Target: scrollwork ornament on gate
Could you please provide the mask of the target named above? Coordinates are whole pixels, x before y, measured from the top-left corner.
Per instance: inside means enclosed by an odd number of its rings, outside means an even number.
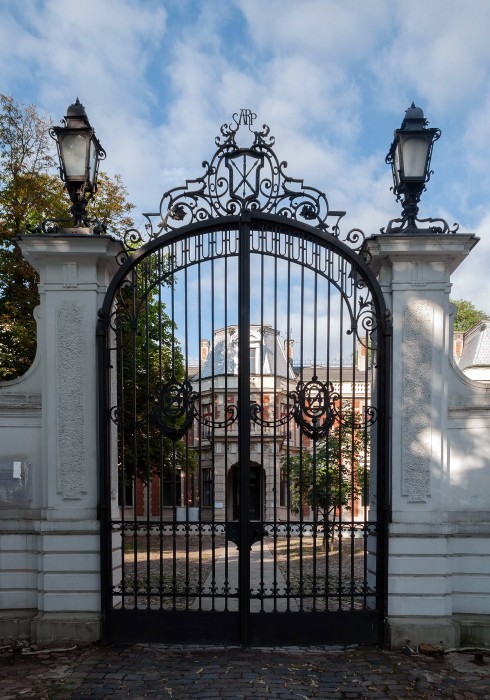
[[[211,159],[203,162],[204,173],[199,177],[187,180],[185,185],[171,189],[163,195],[158,212],[145,214],[148,221],[146,227],[149,238],[156,238],[164,233],[190,224],[246,212],[261,212],[283,216],[291,221],[308,224],[338,238],[340,233],[339,222],[346,212],[330,210],[326,194],[314,187],[305,185],[303,179],[293,178],[286,174],[287,162],[279,160],[273,148],[276,139],[270,134],[270,128],[265,124],[259,129],[252,128],[257,116],[250,109],[243,109],[233,115],[232,122],[224,124],[215,140],[217,149]],[[358,248],[364,239],[364,234],[357,229],[344,239],[346,243],[353,244]],[[252,135],[252,142],[244,146],[239,144],[238,135],[243,127],[245,134]]]
[[[173,377],[170,381],[161,383],[157,386],[155,394],[156,402],[153,408],[152,414],[160,431],[163,436],[176,440],[181,439],[191,426],[196,413],[195,406],[197,395],[193,390],[189,381],[180,382]]]
[[[293,417],[305,435],[315,441],[327,435],[335,420],[335,405],[340,399],[331,382],[321,382],[315,374],[312,379],[306,382],[302,381],[298,382],[296,390],[289,395],[294,399],[293,412]]]
[[[325,436],[338,416],[336,405],[341,398],[331,382],[321,382],[315,374],[310,381],[299,381],[295,391],[289,392],[288,397],[291,403],[287,413],[276,419],[268,420],[263,417],[263,408],[256,402],[252,402],[250,406],[250,417],[257,424],[264,428],[272,428],[276,429],[294,420],[300,427],[303,433],[308,437],[315,440]]]
[[[238,414],[238,407],[233,404],[229,404],[225,410],[226,417],[223,421],[216,420],[208,415],[202,415],[197,409],[195,412],[195,418],[200,424],[208,428],[210,438],[213,435],[215,430],[220,429],[225,429],[229,427],[237,420]]]

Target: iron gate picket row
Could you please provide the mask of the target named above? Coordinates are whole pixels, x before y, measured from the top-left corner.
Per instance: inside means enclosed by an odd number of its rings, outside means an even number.
[[[330,211],[324,194],[284,175],[285,164],[277,161],[267,129],[254,133],[250,113],[242,111],[233,125],[223,127],[217,151],[204,176],[164,195],[159,214],[148,215],[150,241],[136,249],[137,231],[127,235],[135,251],[124,259],[110,286],[99,319],[101,510],[104,636],[109,640],[260,644],[374,643],[382,640],[385,609],[387,422],[389,324],[381,293],[361,249],[361,232],[353,231],[341,242],[338,223],[341,213]],[[255,139],[251,147],[241,149],[235,140],[240,126],[248,126]]]

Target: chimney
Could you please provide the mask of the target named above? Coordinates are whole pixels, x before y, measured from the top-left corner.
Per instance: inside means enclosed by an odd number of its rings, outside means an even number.
[[[357,358],[357,369],[360,371],[365,371],[367,367],[368,348],[364,344],[360,342],[358,345]],[[365,338],[363,342],[367,343],[367,338]]]
[[[294,340],[292,339],[286,339],[284,342],[284,352],[288,360],[291,365],[293,364],[294,346]]]
[[[204,364],[208,356],[210,349],[210,341],[206,339],[202,339],[200,342],[200,356],[201,364]]]

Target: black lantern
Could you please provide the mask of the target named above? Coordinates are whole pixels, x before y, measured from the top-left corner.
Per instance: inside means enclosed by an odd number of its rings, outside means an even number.
[[[88,201],[93,197],[97,187],[97,179],[99,163],[106,155],[97,138],[93,129],[90,124],[84,107],[77,98],[76,102],[68,107],[66,117],[62,120],[63,126],[52,127],[50,131],[52,138],[56,141],[60,163],[60,176],[69,194],[72,204],[71,212],[73,216],[75,227],[87,226],[86,207]]]
[[[441,132],[438,128],[427,128],[428,123],[424,116],[423,110],[413,104],[406,111],[405,117],[400,128],[394,131],[394,139],[386,158],[386,163],[391,164],[394,184],[393,190],[397,197],[398,202],[401,198],[403,207],[402,218],[391,221],[386,232],[396,232],[405,229],[418,229],[416,224],[420,198],[431,175],[430,164],[434,142],[439,139]]]

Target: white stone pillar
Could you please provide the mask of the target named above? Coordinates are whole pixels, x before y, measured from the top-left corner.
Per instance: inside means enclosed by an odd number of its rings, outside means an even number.
[[[449,554],[450,525],[445,500],[448,476],[448,448],[447,435],[449,364],[450,353],[449,312],[450,276],[466,257],[478,240],[473,234],[419,234],[393,234],[373,236],[365,244],[373,257],[372,266],[382,287],[386,302],[393,315],[391,462],[391,490],[392,516],[389,530],[388,613],[392,645],[417,644],[423,641],[455,646],[458,630],[452,619],[451,582],[451,560]]]
[[[94,640],[99,638],[100,616],[100,564],[99,523],[97,519],[98,492],[96,324],[109,281],[117,268],[116,257],[121,251],[122,243],[108,236],[92,235],[89,229],[70,229],[57,234],[20,236],[19,243],[23,255],[39,274],[40,310],[41,319],[38,346],[42,370],[42,488],[40,518],[38,524],[38,614],[32,624],[31,636],[38,641],[56,639]]]

